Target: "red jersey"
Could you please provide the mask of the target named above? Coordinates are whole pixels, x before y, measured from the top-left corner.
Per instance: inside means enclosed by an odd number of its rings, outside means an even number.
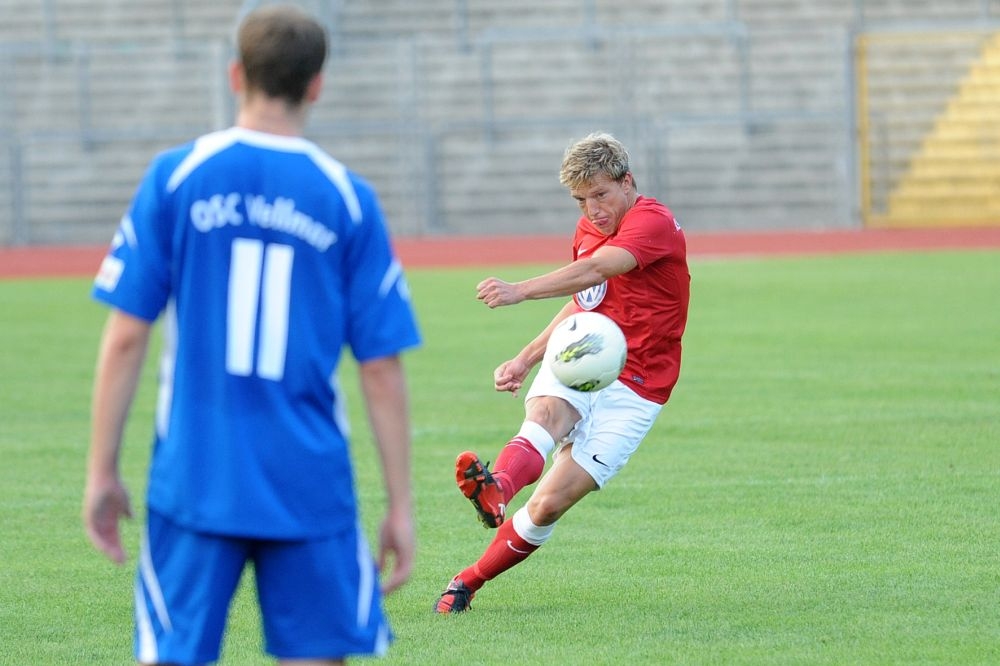
[[[679,376],[681,357],[681,341],[688,315],[690,276],[686,259],[686,239],[670,210],[655,199],[641,196],[624,216],[616,232],[609,236],[602,235],[585,216],[578,221],[573,244],[573,260],[586,257],[605,244],[625,249],[633,255],[638,263],[634,269],[574,295],[577,308],[604,313],[619,325],[627,339],[628,353],[626,363],[619,379],[644,398],[662,404],[666,402]]]

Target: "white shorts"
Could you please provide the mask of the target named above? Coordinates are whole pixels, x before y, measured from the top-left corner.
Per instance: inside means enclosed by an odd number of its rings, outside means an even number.
[[[541,396],[553,396],[561,398],[573,406],[581,417],[569,434],[556,444],[557,449],[572,443],[572,456],[575,462],[590,474],[600,489],[623,468],[653,425],[663,406],[643,398],[617,380],[604,389],[589,393],[570,389],[557,380],[545,363],[541,364],[524,401]]]

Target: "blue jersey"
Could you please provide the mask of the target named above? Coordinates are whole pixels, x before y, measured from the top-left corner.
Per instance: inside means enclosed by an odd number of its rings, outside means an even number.
[[[151,163],[94,282],[93,297],[148,322],[163,316],[163,355],[160,367],[154,449],[148,488],[148,505],[189,529],[238,536],[290,539],[327,535],[355,524],[357,512],[343,396],[336,383],[337,364],[345,344],[360,362],[390,356],[421,343],[401,266],[395,256],[373,188],[309,141],[230,127],[159,155]]]

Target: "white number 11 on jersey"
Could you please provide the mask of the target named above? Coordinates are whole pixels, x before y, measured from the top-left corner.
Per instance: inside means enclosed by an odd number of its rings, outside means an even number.
[[[227,344],[226,368],[229,373],[239,376],[249,376],[254,373],[261,378],[278,381],[282,379],[287,345],[291,271],[294,257],[294,250],[290,245],[266,244],[259,240],[239,238],[233,241],[228,289]],[[256,370],[254,367],[254,343],[259,330]]]

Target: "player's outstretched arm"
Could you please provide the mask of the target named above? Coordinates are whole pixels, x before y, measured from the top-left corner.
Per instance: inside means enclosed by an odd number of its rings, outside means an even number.
[[[120,537],[119,520],[132,516],[128,495],[120,476],[118,463],[125,425],[136,389],[148,346],[151,328],[150,323],[113,309],[108,319],[102,337],[96,371],[92,402],[91,437],[83,505],[83,519],[86,531],[92,543],[111,560],[120,564],[127,558]]]
[[[534,300],[562,296],[568,296],[599,284],[612,277],[626,273],[637,266],[637,260],[628,250],[606,245],[597,250],[592,256],[574,261],[553,271],[515,283],[510,283],[495,277],[486,278],[477,285],[477,299],[491,308],[516,304],[526,300]]]
[[[362,362],[359,366],[361,386],[374,438],[379,452],[387,498],[386,513],[380,526],[377,562],[380,570],[388,573],[382,582],[383,592],[387,594],[402,586],[409,578],[412,571],[415,553],[415,538],[413,522],[413,503],[411,485],[411,438],[407,387],[401,361],[398,355]]]

